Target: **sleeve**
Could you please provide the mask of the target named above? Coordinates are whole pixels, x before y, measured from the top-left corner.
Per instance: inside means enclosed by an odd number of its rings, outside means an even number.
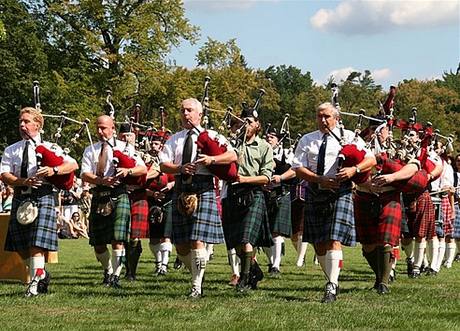
[[[13,172],[13,170],[12,165],[13,167],[12,161],[11,148],[7,147],[4,152],[2,156],[0,167],[0,174],[8,172]]]
[[[81,168],[81,174],[86,173],[94,173],[92,165],[93,164],[92,159],[92,151],[90,147],[87,147],[84,152],[83,154]]]
[[[169,162],[174,162],[173,143],[172,138],[170,138],[164,145],[163,149],[159,154],[160,163]]]
[[[444,186],[454,187],[454,172],[452,167],[450,164],[446,164],[446,171],[444,179]]]
[[[303,137],[302,137],[297,146],[294,153],[294,158],[293,156],[291,166],[294,170],[295,169],[302,167],[308,167],[308,160],[306,150],[306,136],[305,136]]]
[[[262,157],[261,163],[259,171],[259,175],[263,175],[267,177],[270,180],[272,176],[274,167],[275,166],[273,156],[273,150],[268,144],[263,146],[265,146],[265,152]]]

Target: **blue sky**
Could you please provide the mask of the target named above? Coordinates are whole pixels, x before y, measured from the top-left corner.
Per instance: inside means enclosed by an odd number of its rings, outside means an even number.
[[[195,56],[198,50],[209,37],[224,42],[234,37],[250,67],[264,69],[271,65],[292,65],[300,68],[303,72],[310,71],[314,80],[319,83],[324,83],[330,75],[334,75],[337,80],[344,79],[351,70],[363,71],[367,69],[371,71],[377,83],[382,84],[385,88],[402,80],[411,78],[424,79],[439,78],[446,69],[455,71],[460,60],[460,0],[350,0],[324,1],[310,0],[306,1],[284,0],[185,0],[186,16],[192,24],[200,27],[201,38],[194,47],[185,43],[171,53],[171,57],[179,65],[191,68],[196,66]]]

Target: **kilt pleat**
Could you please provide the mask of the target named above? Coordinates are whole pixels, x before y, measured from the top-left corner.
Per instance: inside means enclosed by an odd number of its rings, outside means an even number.
[[[290,237],[292,233],[291,212],[291,200],[289,192],[285,194],[278,197],[276,201],[270,201],[268,204],[268,214],[269,222],[271,233],[277,233],[285,237]]]
[[[39,247],[49,251],[58,251],[57,223],[54,198],[53,194],[49,194],[36,199],[38,206],[38,214],[37,218],[33,223],[26,225],[22,225],[17,221],[16,214],[20,202],[24,200],[27,196],[14,196],[12,203],[12,207],[9,225],[4,248],[7,251],[18,251],[27,250],[32,247]]]
[[[221,219],[218,211],[215,193],[213,189],[198,195],[198,206],[196,211],[189,217],[184,216],[179,213],[177,206],[178,194],[174,192],[172,200],[172,241],[176,244],[181,244],[193,241],[201,241],[207,243],[219,244],[224,242],[224,237]]]
[[[119,195],[116,199],[113,199],[115,204],[114,212],[107,216],[98,215],[96,212],[98,201],[94,196],[91,205],[91,212],[89,218],[89,236],[90,238],[89,243],[93,246],[110,244],[113,241],[127,242],[129,239],[131,216],[130,202],[127,194],[125,193]]]
[[[411,237],[415,237],[431,239],[435,234],[435,211],[433,203],[428,191],[426,191],[416,198],[416,206],[415,210],[407,210],[406,214],[408,219],[408,223],[409,231]]]
[[[453,228],[453,232],[452,237],[456,239],[460,239],[460,208],[457,202],[455,205],[455,216]]]
[[[136,193],[138,194],[129,195],[130,199],[131,207],[131,226],[130,237],[131,239],[140,238],[147,238],[149,233],[149,229],[148,218],[149,210],[146,193],[142,194]]]
[[[310,192],[306,193],[304,222],[303,241],[305,242],[316,243],[328,241],[338,241],[347,246],[354,246],[356,243],[356,233],[354,221],[354,212],[352,195],[351,191],[344,191],[331,200],[322,201],[317,198],[314,199]],[[319,193],[321,196],[325,193]]]
[[[226,244],[228,249],[236,248],[237,246],[248,243],[255,247],[269,247],[273,245],[268,218],[265,200],[263,193],[255,190],[253,202],[249,205],[247,210],[243,214],[240,209],[243,208],[227,198],[223,199],[224,231]]]
[[[453,232],[453,211],[448,196],[443,196],[441,199],[441,207],[443,223],[443,228],[444,236],[452,236]]]
[[[361,244],[376,244],[383,245],[388,244],[394,246],[398,245],[401,232],[401,226],[402,212],[400,200],[400,193],[396,191],[382,194],[378,196],[374,194],[364,193],[357,191],[354,195],[354,210],[357,239]]]

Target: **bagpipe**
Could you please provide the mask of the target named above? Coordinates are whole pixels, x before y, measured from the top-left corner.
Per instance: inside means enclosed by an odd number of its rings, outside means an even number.
[[[75,144],[85,130],[87,133],[90,140],[91,140],[88,125],[90,121],[86,119],[82,122],[73,119],[68,117],[66,112],[62,111],[59,115],[53,115],[41,114],[45,117],[58,118],[60,119],[60,123],[54,136],[54,141],[50,150],[44,144],[37,142],[29,136],[27,132],[23,131],[25,133],[35,146],[35,150],[37,158],[37,166],[57,167],[64,163],[64,157],[56,154],[53,150],[53,146],[58,146],[58,142],[62,135],[63,128],[66,122],[73,122],[79,124],[80,128],[74,132],[74,136],[70,139],[70,143]],[[67,174],[58,174],[47,177],[47,180],[57,188],[63,190],[68,190],[73,186],[75,174],[72,172]],[[33,81],[33,91],[35,108],[41,112],[40,97],[40,87],[38,81]],[[69,148],[63,148],[64,155],[69,153]]]
[[[352,167],[357,165],[364,160],[366,154],[365,150],[358,148],[355,143],[357,142],[361,129],[362,121],[364,117],[364,112],[358,115],[344,112],[342,112],[338,101],[338,94],[339,92],[337,84],[333,83],[331,86],[332,94],[332,104],[338,111],[340,116],[343,115],[358,116],[358,123],[355,132],[355,136],[352,142],[345,142],[344,127],[341,119],[339,116],[338,125],[341,137],[338,137],[326,124],[324,127],[339,143],[342,147],[338,156],[339,161],[338,166],[338,170],[344,167]],[[370,170],[356,174],[350,179],[354,182],[358,184],[366,182],[370,176]]]

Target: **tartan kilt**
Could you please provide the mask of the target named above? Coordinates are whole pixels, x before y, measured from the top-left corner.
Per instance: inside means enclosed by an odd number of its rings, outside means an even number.
[[[10,215],[10,220],[4,248],[5,251],[20,251],[27,250],[32,247],[38,247],[50,251],[58,251],[57,220],[55,206],[54,194],[49,194],[35,199],[38,203],[38,215],[36,219],[33,223],[26,225],[22,225],[17,221],[16,214],[19,204],[28,196],[13,196],[12,207]]]
[[[400,200],[400,195],[399,191],[394,191],[381,194],[379,196],[372,194],[356,191],[354,195],[354,211],[357,239],[361,244],[376,244],[383,245],[388,244],[394,246],[398,245],[401,232],[401,224],[402,212]]]
[[[198,199],[198,206],[196,211],[189,217],[184,216],[177,210],[178,194],[175,190],[172,197],[172,234],[171,239],[174,244],[183,244],[192,241],[201,241],[207,243],[218,244],[224,242],[224,237],[221,219],[219,215],[214,188],[197,195]]]
[[[223,224],[226,244],[228,249],[233,249],[240,245],[248,243],[255,247],[271,247],[273,243],[270,231],[266,206],[265,197],[261,191],[254,191],[254,199],[246,212],[242,215],[240,206],[238,206],[235,202],[228,198],[222,199],[223,207],[223,214],[224,220]]]
[[[163,221],[160,223],[156,223],[150,222],[149,227],[149,237],[155,239],[170,238],[172,234],[172,202],[171,200],[162,205],[163,213]],[[149,206],[152,207],[156,204],[153,199],[149,201]]]
[[[443,219],[442,210],[442,199],[438,196],[432,196],[431,198],[432,200],[435,212],[435,233],[437,237],[442,238],[445,236],[444,233]]]
[[[314,197],[310,191],[307,192],[305,202],[303,241],[315,244],[328,241],[338,241],[347,246],[352,246],[356,245],[356,236],[354,220],[354,215],[353,200],[350,188],[332,196],[334,197],[327,199],[331,194],[327,192],[320,192]]]
[[[291,214],[291,204],[290,191],[280,196],[277,196],[276,201],[270,200],[267,204],[268,214],[270,229],[271,233],[276,233],[281,235],[285,237],[290,237],[292,233]]]
[[[149,233],[149,226],[148,221],[149,207],[148,205],[146,192],[144,189],[143,191],[130,193],[129,195],[131,207],[131,220],[130,239],[143,238],[147,238]]]
[[[92,246],[104,245],[109,244],[113,241],[127,242],[129,239],[131,216],[130,203],[129,198],[127,193],[122,193],[115,198],[111,198],[115,205],[114,211],[110,215],[106,216],[99,215],[96,213],[98,201],[99,199],[93,195],[91,206],[91,212],[89,218],[89,238],[90,236],[89,244]]]
[[[402,215],[401,222],[401,237],[406,238],[410,238],[410,233],[408,224],[407,211],[407,206],[410,202],[408,199],[407,201],[405,197],[401,192],[401,200],[400,198],[401,204]]]
[[[435,211],[433,203],[428,191],[426,191],[416,198],[416,212],[407,210],[406,214],[408,219],[408,225],[409,229],[410,237],[416,237],[430,239],[434,237],[435,233]]]
[[[441,198],[441,208],[443,223],[443,230],[444,236],[452,236],[453,232],[453,212],[449,199],[450,198],[446,195]]]
[[[292,232],[293,234],[298,233],[303,233],[304,223],[304,216],[305,202],[299,199],[292,201],[291,208],[291,214]]]
[[[452,237],[455,239],[460,239],[460,208],[458,204],[459,203],[455,203],[455,216],[453,228],[453,232]]]

